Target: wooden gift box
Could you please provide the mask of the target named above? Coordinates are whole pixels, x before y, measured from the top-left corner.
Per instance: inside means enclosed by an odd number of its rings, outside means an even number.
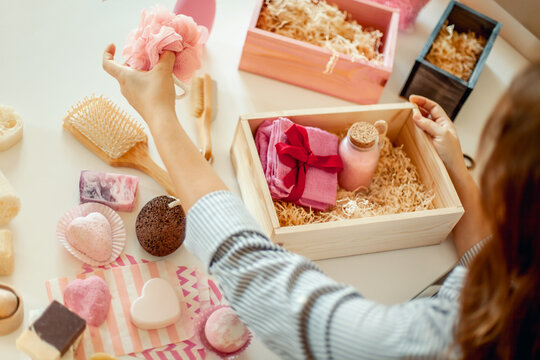
[[[451,0],[417,58],[413,67],[400,95],[406,98],[413,94],[426,96],[440,104],[452,120],[456,117],[459,111],[473,89],[478,79],[493,45],[502,25],[498,22],[477,12],[470,8],[453,0]],[[469,80],[465,81],[437,67],[425,59],[430,50],[432,45],[447,19],[449,24],[455,24],[454,30],[460,32],[473,31],[476,35],[480,35],[488,40],[480,57],[477,62]]]
[[[398,31],[399,11],[387,7],[361,0],[326,0],[330,4],[335,4],[342,10],[349,12],[363,27],[373,27],[383,32],[381,50],[383,54],[383,62],[380,66],[364,60],[351,61],[351,57],[340,53],[336,66],[331,74],[324,74],[328,62],[332,56],[332,52],[324,48],[257,28],[256,24],[263,5],[264,0],[257,0],[255,10],[248,29],[239,65],[239,69],[268,77],[361,104],[372,104],[377,103],[391,74]]]
[[[444,240],[463,214],[463,208],[447,172],[428,137],[414,125],[412,118],[413,111],[419,111],[410,103],[357,106],[333,108],[276,112],[241,116],[235,133],[231,150],[231,157],[243,199],[247,207],[259,222],[269,237],[276,243],[283,246],[289,250],[306,256],[314,260],[428,245],[437,244]],[[297,124],[318,127],[331,132],[339,132],[357,121],[367,121],[373,123],[381,118],[388,122],[388,136],[394,145],[403,145],[404,150],[417,168],[422,182],[435,193],[434,209],[415,212],[345,220],[326,223],[281,227],[268,188],[254,140],[254,135],[259,125],[267,119],[276,119],[281,116],[287,117]]]

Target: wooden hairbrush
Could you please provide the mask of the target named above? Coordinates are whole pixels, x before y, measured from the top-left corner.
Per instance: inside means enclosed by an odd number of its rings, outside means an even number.
[[[93,96],[86,98],[73,107],[63,121],[63,128],[70,133],[82,144],[109,165],[116,167],[127,167],[139,170],[150,176],[160,184],[170,195],[174,196],[174,187],[168,173],[153,161],[148,152],[147,136],[142,125],[138,123],[110,100],[102,96],[97,97]]]

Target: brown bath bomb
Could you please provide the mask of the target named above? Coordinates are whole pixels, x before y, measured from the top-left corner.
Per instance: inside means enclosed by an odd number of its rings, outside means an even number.
[[[137,217],[136,224],[136,235],[141,246],[149,253],[155,256],[165,256],[171,254],[183,243],[185,236],[185,227],[186,219],[185,212],[180,204],[169,208],[169,203],[173,202],[178,200],[168,196],[160,196],[151,200],[142,208]]]

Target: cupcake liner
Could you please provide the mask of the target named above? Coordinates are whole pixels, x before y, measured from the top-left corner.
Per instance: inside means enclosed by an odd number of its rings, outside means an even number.
[[[229,307],[228,305],[218,305],[216,306],[211,306],[201,310],[199,314],[195,320],[194,329],[195,327],[195,334],[199,341],[203,346],[206,349],[213,352],[221,358],[227,360],[231,360],[235,359],[250,345],[252,338],[252,334],[248,328],[249,334],[248,339],[244,345],[239,349],[235,352],[229,353],[222,352],[214,348],[208,341],[205,335],[205,328],[206,322],[210,315],[215,311],[222,308]]]
[[[102,204],[90,202],[78,206],[70,210],[63,215],[58,222],[56,231],[58,240],[74,257],[91,266],[99,266],[106,265],[114,261],[122,252],[125,246],[126,238],[126,230],[123,222],[120,216],[111,208]],[[96,261],[75,248],[67,241],[66,234],[67,228],[72,221],[76,218],[86,216],[93,212],[98,212],[105,216],[110,223],[112,236],[112,253],[109,259],[103,262]]]

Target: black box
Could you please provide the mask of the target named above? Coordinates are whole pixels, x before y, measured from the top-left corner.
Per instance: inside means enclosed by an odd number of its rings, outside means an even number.
[[[439,103],[453,121],[476,84],[476,83],[497,36],[501,28],[502,24],[458,2],[451,0],[420,53],[401,92],[400,96],[407,98],[413,94],[425,96]],[[454,29],[459,32],[473,31],[476,35],[480,35],[487,39],[485,46],[468,81],[465,81],[430,63],[425,58],[446,20],[451,24],[455,25]]]

